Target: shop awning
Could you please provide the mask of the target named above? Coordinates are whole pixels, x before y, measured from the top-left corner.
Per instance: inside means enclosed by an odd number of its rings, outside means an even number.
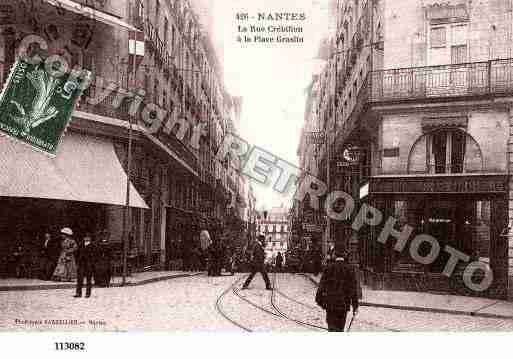
[[[89,6],[84,5],[71,0],[43,0],[46,2],[54,6],[68,10],[100,22],[126,30],[133,31],[141,31],[136,28],[130,25],[117,17],[104,12],[93,8]]]
[[[50,158],[24,144],[15,141],[5,136],[0,136],[0,196],[11,197],[51,199],[86,202],[125,206],[127,176],[118,159],[112,141],[73,133],[67,133],[62,140],[55,158]],[[134,187],[130,184],[130,206],[138,208],[149,208]]]

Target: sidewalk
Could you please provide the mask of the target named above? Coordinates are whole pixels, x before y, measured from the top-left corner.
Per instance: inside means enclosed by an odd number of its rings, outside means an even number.
[[[44,290],[57,289],[71,289],[75,288],[76,284],[75,282],[62,282],[46,281],[35,279],[17,279],[0,279],[0,291]],[[134,273],[129,277],[127,277],[127,286],[136,286],[177,278],[195,276],[201,274],[202,272],[163,271],[151,271],[149,272]],[[113,277],[111,281],[111,287],[121,287],[122,277]]]
[[[513,319],[513,302],[483,298],[460,296],[454,295],[436,294],[420,292],[373,290],[363,287],[363,297],[360,303],[361,306],[375,307],[405,310],[452,314],[504,319]],[[320,276],[314,276],[311,274],[304,275],[318,286]]]

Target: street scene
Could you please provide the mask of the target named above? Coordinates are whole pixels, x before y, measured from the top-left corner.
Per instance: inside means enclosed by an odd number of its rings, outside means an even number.
[[[513,0],[318,0],[6,0],[0,1],[0,284],[0,332],[218,331],[231,332],[501,332],[513,330],[513,97]]]
[[[323,332],[327,331],[324,312],[315,302],[315,285],[301,274],[270,274],[277,290],[272,293],[265,290],[265,285],[257,279],[249,291],[241,291],[239,287],[232,287],[236,281],[240,282],[246,277],[242,275],[209,278],[205,276],[178,278],[146,285],[126,288],[105,288],[95,289],[90,301],[78,301],[72,297],[73,291],[60,289],[19,293],[14,291],[0,293],[2,317],[0,323],[3,330],[16,331],[131,331],[135,330],[198,331],[224,331]],[[362,306],[357,317],[351,325],[351,332],[456,331],[512,331],[513,319],[499,316],[475,315],[386,308],[382,307]],[[441,309],[436,307],[431,310],[463,309],[478,308],[482,304],[476,301],[473,305],[458,298],[452,298],[452,302]],[[427,300],[424,304],[438,305]]]

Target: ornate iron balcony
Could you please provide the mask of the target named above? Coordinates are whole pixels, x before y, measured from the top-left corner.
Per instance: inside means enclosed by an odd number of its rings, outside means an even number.
[[[513,93],[513,59],[505,59],[492,61],[461,64],[397,69],[375,71],[371,74],[372,86],[370,101],[376,102],[433,99],[455,97],[469,97],[487,95],[499,96]]]

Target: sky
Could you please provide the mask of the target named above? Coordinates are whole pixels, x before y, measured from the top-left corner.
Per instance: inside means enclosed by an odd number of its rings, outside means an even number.
[[[215,0],[213,38],[223,54],[225,85],[232,96],[242,96],[243,100],[242,116],[239,131],[242,137],[251,144],[256,145],[293,164],[298,164],[298,159],[296,153],[303,121],[306,95],[305,90],[309,84],[314,73],[318,73],[322,63],[316,57],[321,40],[328,30],[327,7],[327,0]],[[238,25],[259,24],[257,20],[242,22],[236,19],[236,13],[247,13],[256,17],[258,12],[275,13],[273,12],[306,13],[306,20],[295,22],[277,22],[273,25],[303,25],[304,44],[242,44],[236,41],[238,34]],[[270,188],[254,183],[253,187],[257,198],[257,208],[268,208],[282,204],[289,205],[289,199],[277,193]],[[272,23],[266,22],[260,25],[267,25]]]

